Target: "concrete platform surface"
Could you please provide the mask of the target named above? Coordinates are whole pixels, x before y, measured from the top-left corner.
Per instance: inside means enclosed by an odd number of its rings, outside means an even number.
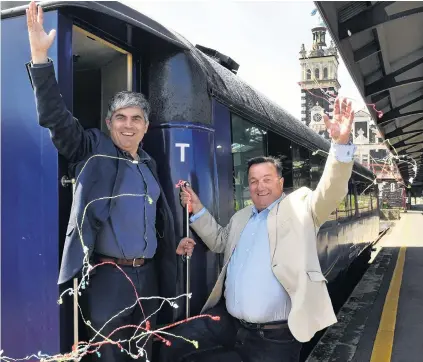
[[[309,356],[306,362],[412,362],[423,362],[423,213],[416,210],[403,213],[387,233],[377,244],[373,261],[347,301],[338,313],[338,323],[328,328]]]

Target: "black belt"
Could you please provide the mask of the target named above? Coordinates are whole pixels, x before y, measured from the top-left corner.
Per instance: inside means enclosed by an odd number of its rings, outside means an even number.
[[[112,257],[99,254],[96,253],[94,258],[100,262],[112,262],[118,264],[116,265],[126,266],[139,267],[143,266],[152,260],[154,259],[150,259],[142,258],[127,259]]]
[[[266,323],[253,323],[247,322],[243,320],[239,320],[239,321],[245,328],[250,329],[260,330],[279,329],[288,328],[288,324],[287,321],[278,321]]]

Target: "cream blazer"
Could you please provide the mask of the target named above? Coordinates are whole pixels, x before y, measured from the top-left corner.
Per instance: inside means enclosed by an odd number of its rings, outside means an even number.
[[[301,342],[308,342],[317,331],[321,330],[337,322],[337,320],[326,285],[327,281],[322,273],[318,257],[316,244],[318,231],[320,227],[337,207],[348,191],[348,181],[352,173],[353,161],[348,163],[338,162],[332,153],[328,157],[323,174],[315,190],[304,187],[293,192],[280,201],[269,213],[267,220],[270,248],[270,254],[273,273],[290,296],[292,307],[287,321],[291,332],[296,339]],[[242,232],[250,218],[252,211],[252,206],[248,206],[234,214],[229,223],[226,227],[220,226],[208,211],[190,225],[212,252],[224,253],[224,265],[216,283],[207,301],[203,307],[202,312],[216,305],[221,298],[228,264]]]

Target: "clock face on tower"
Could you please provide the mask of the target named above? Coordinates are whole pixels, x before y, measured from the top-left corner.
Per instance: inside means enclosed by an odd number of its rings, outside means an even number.
[[[321,122],[322,118],[322,115],[319,113],[315,113],[313,116],[313,120],[316,122]]]

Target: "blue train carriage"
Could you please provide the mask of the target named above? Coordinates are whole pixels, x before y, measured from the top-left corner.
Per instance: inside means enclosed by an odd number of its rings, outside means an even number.
[[[221,224],[226,224],[235,211],[249,203],[246,169],[246,159],[259,155],[273,155],[283,159],[286,193],[302,186],[315,187],[322,173],[329,144],[303,124],[241,80],[236,74],[238,66],[232,59],[205,47],[193,46],[181,36],[136,11],[117,2],[41,1],[45,13],[45,29],[57,28],[57,36],[49,54],[53,60],[62,95],[69,109],[85,128],[97,127],[107,132],[104,121],[108,100],[114,92],[127,89],[144,92],[152,105],[151,125],[145,140],[145,148],[157,161],[161,180],[174,215],[176,234],[182,236],[183,214],[175,184],[181,179],[190,181],[204,203]],[[61,179],[68,174],[68,165],[51,143],[49,132],[38,125],[34,97],[25,66],[30,57],[24,6],[2,10],[1,15],[2,36],[1,47],[2,55],[1,164],[2,178],[1,225],[1,346],[7,356],[18,358],[40,351],[49,354],[70,351],[73,339],[72,298],[68,297],[60,307],[57,302],[61,288],[56,284],[71,202],[71,189],[62,186]],[[356,163],[350,182],[349,192],[344,201],[320,230],[318,248],[322,269],[330,283],[378,236],[378,202],[371,172]],[[191,284],[192,290],[191,310],[194,315],[199,312],[217,278],[221,261],[219,256],[213,254],[201,243],[197,243],[192,262]]]

